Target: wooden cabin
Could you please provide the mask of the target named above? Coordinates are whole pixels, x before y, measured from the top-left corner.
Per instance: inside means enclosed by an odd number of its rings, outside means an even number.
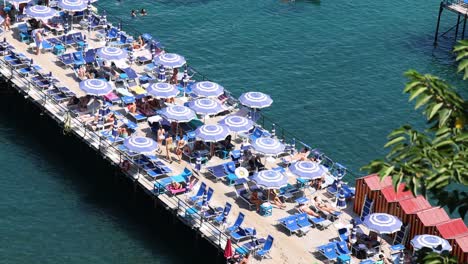
[[[385,177],[382,181],[377,174],[372,174],[367,176],[356,179],[356,189],[354,205],[353,209],[355,213],[360,214],[362,210],[364,204],[364,200],[366,196],[374,201],[377,199],[380,194],[380,190],[386,187],[392,186],[392,182],[391,177]],[[375,204],[373,209],[375,210]]]

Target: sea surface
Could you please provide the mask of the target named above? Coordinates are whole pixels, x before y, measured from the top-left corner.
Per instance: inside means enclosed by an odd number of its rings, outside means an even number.
[[[456,86],[463,95],[467,96],[467,86],[457,74],[450,48],[452,41],[450,33],[442,39],[437,50],[432,46],[439,1],[420,2],[416,1],[343,1],[217,0],[153,0],[135,1],[99,0],[99,10],[106,10],[110,20],[122,23],[124,31],[136,28],[141,32],[148,32],[160,40],[168,50],[185,56],[191,66],[211,80],[219,83],[238,96],[243,92],[254,90],[270,94],[274,100],[272,107],[263,112],[272,120],[295,135],[300,140],[322,151],[357,175],[363,175],[358,169],[371,160],[383,156],[386,136],[391,130],[407,123],[424,128],[424,117],[413,106],[402,92],[406,80],[403,74],[408,68],[440,76]],[[193,252],[189,250],[181,254],[176,242],[157,235],[154,228],[126,197],[119,197],[120,192],[109,189],[111,185],[100,178],[109,168],[101,166],[104,162],[76,144],[70,150],[66,142],[73,139],[61,136],[61,131],[52,125],[36,124],[47,120],[18,104],[6,106],[0,102],[0,263],[190,263]],[[442,18],[441,33],[456,22],[456,17],[447,13]],[[130,17],[131,10],[147,9],[148,16]],[[8,95],[2,95],[2,100],[8,100]]]

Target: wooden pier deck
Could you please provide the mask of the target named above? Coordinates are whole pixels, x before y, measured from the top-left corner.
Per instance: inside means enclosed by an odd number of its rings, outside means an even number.
[[[204,167],[199,176],[199,183],[204,182],[215,191],[210,206],[222,206],[229,201],[233,206],[228,222],[232,224],[240,211],[246,215],[243,226],[256,228],[258,237],[274,236],[274,241],[270,259],[258,260],[252,257],[249,263],[308,263],[321,262],[324,258],[318,258],[315,248],[328,242],[338,237],[337,228],[349,223],[350,219],[355,216],[352,212],[352,204],[348,204],[348,209],[344,209],[344,214],[327,229],[321,230],[313,228],[305,235],[301,237],[291,235],[283,228],[277,225],[276,220],[289,215],[295,212],[295,203],[286,203],[287,209],[273,209],[273,215],[268,217],[260,216],[255,210],[251,210],[246,207],[244,202],[236,199],[234,188],[221,181],[213,180],[204,173],[206,167],[226,162],[220,158],[214,157]],[[41,106],[47,114],[70,129],[70,131],[100,153],[108,160],[116,166],[122,161],[122,154],[111,144],[101,138],[97,132],[91,130],[82,124],[78,117],[69,118],[66,103],[59,103],[47,97],[45,93],[39,89],[30,85],[29,77],[21,76],[7,65],[3,57],[0,57],[0,71],[4,78],[10,80],[18,90],[25,94],[25,97]],[[34,60],[34,64],[39,65],[45,73],[51,72],[61,83],[79,96],[85,95],[79,88],[79,81],[75,76],[71,68],[60,66],[56,63],[57,56],[50,52],[43,52],[39,55],[35,55],[26,43],[21,42],[18,38],[18,32],[14,26],[11,31],[3,33],[7,42],[13,46],[17,52],[21,52]],[[165,194],[156,195],[153,191],[154,181],[143,172],[133,167],[127,172],[127,176],[131,177],[146,190],[148,194],[161,201],[182,219],[188,206],[183,199],[191,194],[176,196]],[[209,223],[196,220],[195,224],[191,222],[186,224],[192,225],[207,239],[222,250],[228,237],[217,227]],[[81,31],[86,36],[90,48],[102,47],[105,43],[97,39],[95,32],[88,33],[78,27],[74,30]],[[172,162],[167,164],[172,170],[174,175],[179,174],[186,167],[192,169],[194,165],[182,160],[182,163]],[[156,138],[148,126],[147,122],[139,122],[136,134]],[[144,73],[144,66],[132,64],[132,68],[139,74]],[[325,190],[321,190],[312,195],[320,195],[326,202],[332,199],[325,195]],[[275,167],[279,162],[279,158],[266,164],[267,168]],[[222,117],[207,118],[206,123],[215,123]],[[123,108],[119,105],[113,105],[112,110],[123,112]],[[176,103],[180,104],[189,98],[178,97]],[[312,198],[312,196],[307,189],[303,195]],[[174,153],[171,153],[173,161],[177,159]],[[295,183],[295,178],[291,175],[290,181]],[[236,149],[240,149],[239,142],[236,142]],[[67,52],[74,51],[74,48],[68,48]],[[149,53],[147,49],[139,52]],[[45,38],[54,37],[51,34]],[[192,189],[198,190],[198,185]],[[165,161],[164,156],[159,157]]]

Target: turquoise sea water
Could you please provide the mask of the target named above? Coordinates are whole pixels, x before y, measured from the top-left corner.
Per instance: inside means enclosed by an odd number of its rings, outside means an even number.
[[[366,0],[349,2],[323,1],[237,0],[199,0],[123,1],[100,0],[100,10],[105,9],[109,15],[120,17],[124,29],[134,27],[158,37],[168,50],[185,55],[191,66],[239,96],[244,91],[255,90],[269,93],[276,102],[266,112],[268,116],[309,144],[320,149],[355,172],[371,159],[382,156],[386,135],[393,129],[404,123],[423,126],[423,118],[419,112],[415,112],[402,91],[405,80],[402,73],[410,68],[440,76],[458,87],[462,94],[467,95],[467,87],[455,73],[455,66],[448,51],[450,39],[441,39],[441,48],[433,50],[432,43],[439,1],[424,3],[406,0],[377,2]],[[2,172],[0,179],[0,263],[24,263],[33,261],[43,263],[111,263],[173,263],[190,261],[190,254],[178,254],[173,245],[148,230],[152,225],[144,221],[144,216],[136,214],[125,198],[116,199],[117,192],[106,189],[106,183],[99,180],[99,173],[91,172],[77,158],[71,163],[58,143],[51,146],[49,137],[31,127],[26,117],[40,120],[36,113],[26,112],[21,120],[16,120],[9,109],[0,108],[0,165]],[[130,10],[145,8],[150,15],[130,19]],[[446,13],[441,28],[447,28],[457,19]],[[98,167],[103,161],[97,159],[93,166]]]

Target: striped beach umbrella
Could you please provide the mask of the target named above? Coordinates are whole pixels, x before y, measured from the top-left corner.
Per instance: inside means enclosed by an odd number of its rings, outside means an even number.
[[[186,61],[184,57],[180,55],[173,53],[164,53],[154,58],[154,64],[157,65],[161,65],[165,67],[174,68],[182,67],[182,66],[186,64]]]
[[[237,133],[246,132],[252,129],[254,125],[254,123],[250,120],[244,117],[234,115],[230,115],[219,121],[219,124],[227,126],[230,130]]]
[[[179,94],[179,90],[173,85],[168,83],[162,82],[158,82],[160,83],[152,83],[147,87],[147,91],[148,93],[156,98],[171,98],[175,97]]]
[[[85,11],[83,10],[87,9],[87,2],[83,0],[59,0],[58,5],[59,8],[66,11],[75,11],[73,12],[80,11]]]
[[[119,60],[126,59],[128,55],[128,53],[127,51],[120,48],[114,47],[103,47],[99,49],[98,49],[96,53],[96,56],[105,60],[109,60],[110,61],[115,60]]]
[[[157,79],[158,82],[166,82],[167,80],[166,73],[165,69],[163,65],[160,65],[159,67]]]
[[[425,247],[435,250],[434,249],[440,248],[441,249],[437,251],[450,251],[453,249],[452,248],[448,241],[438,236],[426,234],[422,235],[418,235],[414,237],[411,241],[411,245],[412,245],[414,249],[419,250]]]
[[[289,168],[289,170],[295,175],[302,178],[312,179],[316,179],[320,178],[326,173],[326,169],[321,165],[316,162],[308,161],[300,161],[293,163]]]
[[[175,106],[170,106],[162,109],[159,113],[169,121],[181,123],[182,122],[188,122],[196,118],[196,115],[194,111],[187,107],[178,105],[173,105]]]
[[[201,140],[205,142],[217,142],[225,139],[229,133],[229,131],[227,127],[220,125],[213,124],[209,124],[207,125],[203,125],[196,129],[196,131],[195,131],[197,139]]]
[[[263,170],[253,175],[251,179],[259,186],[268,189],[278,189],[287,186],[288,182],[288,177],[280,172],[279,171],[271,170]]]
[[[222,105],[218,102],[211,99],[205,98],[200,98],[189,102],[188,106],[198,114],[205,115],[214,115],[224,111]]]
[[[79,88],[87,94],[89,95],[102,96],[109,94],[112,90],[112,88],[110,84],[104,80],[98,79],[86,79],[88,80],[81,81],[79,85]]]
[[[213,82],[207,81],[200,81],[202,82],[197,82],[191,85],[192,92],[197,95],[201,97],[217,97],[223,94],[224,92],[224,88],[218,84]]]
[[[152,139],[147,137],[137,136],[133,136],[128,138],[124,141],[125,148],[126,146],[128,150],[129,150],[133,152],[140,153],[151,153],[156,151],[158,147],[157,142]]]
[[[343,189],[340,189],[338,196],[337,203],[336,202],[336,207],[339,209],[345,209],[347,207],[345,195]]]
[[[273,102],[273,101],[269,95],[259,92],[246,92],[248,93],[244,93],[239,97],[239,101],[244,105],[251,108],[265,108],[270,106]]]
[[[252,145],[254,149],[258,152],[268,155],[277,155],[283,152],[285,148],[284,144],[280,143],[279,140],[273,138],[265,137],[260,137],[255,140]]]
[[[35,5],[29,7],[25,9],[25,14],[30,17],[37,19],[44,20],[44,21],[52,18],[56,16],[58,16],[58,12],[56,10],[46,6],[40,5]]]
[[[6,2],[12,3],[10,4],[16,5],[28,3],[29,3],[33,0],[9,0]]]
[[[391,234],[400,230],[402,225],[402,222],[395,216],[389,214],[383,213],[374,213],[365,217],[363,222],[365,226],[371,230],[376,232],[380,234]]]

